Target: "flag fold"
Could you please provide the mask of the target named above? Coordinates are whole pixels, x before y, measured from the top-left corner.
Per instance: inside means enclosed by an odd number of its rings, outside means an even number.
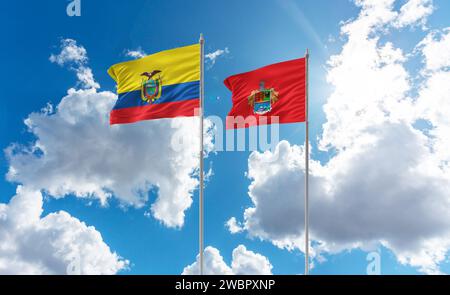
[[[110,125],[131,123],[143,120],[150,120],[164,118],[172,118],[182,116],[195,116],[195,109],[199,108],[200,64],[200,45],[196,44],[160,52],[138,59],[117,64],[110,67],[108,73],[117,83],[118,99],[110,114]]]
[[[306,117],[305,111],[306,95],[306,58],[302,58],[269,65],[252,71],[231,76],[224,80],[224,84],[232,93],[232,101],[233,105],[226,121],[226,129],[230,129],[245,128],[253,126],[277,123],[285,123],[304,122]]]

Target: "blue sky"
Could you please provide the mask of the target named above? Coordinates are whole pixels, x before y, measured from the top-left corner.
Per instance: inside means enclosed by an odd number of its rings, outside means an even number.
[[[89,65],[102,90],[114,92],[114,82],[105,72],[110,65],[128,59],[124,52],[140,48],[148,54],[197,42],[201,31],[205,35],[205,53],[227,48],[230,52],[219,57],[205,73],[206,84],[205,115],[214,115],[224,118],[231,107],[230,94],[222,82],[227,76],[276,62],[302,57],[306,48],[310,48],[310,110],[312,157],[324,165],[335,155],[333,151],[319,152],[317,138],[321,136],[326,118],[323,107],[334,88],[327,80],[327,62],[331,55],[339,54],[347,39],[339,35],[343,22],[356,18],[361,9],[351,1],[344,0],[290,1],[145,1],[82,1],[82,16],[69,18],[65,13],[68,1],[60,0],[43,1],[7,1],[0,13],[0,25],[4,42],[1,57],[3,69],[0,73],[2,96],[0,110],[0,145],[3,150],[13,143],[28,144],[36,139],[22,122],[30,113],[39,111],[49,102],[55,107],[77,82],[74,72],[50,62],[50,54],[59,52],[60,40],[67,38],[73,39],[87,50]],[[196,189],[191,207],[187,209],[183,227],[179,229],[168,228],[159,221],[144,214],[156,196],[151,190],[149,202],[142,208],[124,207],[113,197],[105,207],[96,200],[78,198],[72,195],[57,199],[49,195],[45,197],[43,216],[61,210],[95,228],[112,250],[131,262],[120,274],[180,274],[186,266],[194,262],[197,254],[198,202]],[[205,187],[205,244],[217,248],[227,264],[231,264],[233,250],[242,243],[249,250],[267,257],[273,267],[273,274],[297,274],[303,272],[303,254],[297,249],[292,250],[280,249],[267,240],[263,241],[256,236],[252,238],[246,232],[234,235],[225,227],[225,221],[234,216],[242,221],[243,210],[253,205],[248,193],[251,180],[246,177],[250,152],[220,152],[209,155],[205,162],[208,169],[211,164],[214,173]],[[324,253],[327,261],[314,263],[313,274],[366,274],[366,251],[360,249],[347,249],[336,254]],[[407,53],[430,32],[417,27],[394,31],[380,38],[392,40]],[[400,263],[389,247],[379,246],[383,274],[420,274],[417,267]],[[427,27],[437,30],[450,26],[448,15],[450,3],[444,0],[434,0],[435,12],[427,17]],[[292,145],[304,145],[304,126],[300,124],[280,125],[280,139],[286,140]],[[18,183],[7,181],[4,176],[0,184],[0,203],[8,203],[15,193]],[[419,72],[422,63],[418,57],[407,62],[405,68],[412,72]],[[3,153],[0,159],[0,174],[6,175],[10,165]],[[450,272],[448,260],[440,265],[443,272]],[[398,10],[406,1],[396,1],[394,9]]]

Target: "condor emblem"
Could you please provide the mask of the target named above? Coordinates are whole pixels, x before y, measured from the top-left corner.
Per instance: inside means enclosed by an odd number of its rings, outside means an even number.
[[[161,97],[162,91],[162,86],[161,77],[160,75],[161,71],[159,70],[155,70],[150,73],[146,72],[145,72],[140,75],[147,78],[143,78],[141,86],[141,96],[142,100],[146,102],[151,103],[155,102],[157,99]]]

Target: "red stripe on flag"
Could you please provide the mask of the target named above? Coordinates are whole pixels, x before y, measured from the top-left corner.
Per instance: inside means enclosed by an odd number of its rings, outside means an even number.
[[[143,106],[126,108],[112,110],[110,114],[110,125],[131,123],[143,120],[149,120],[165,118],[188,117],[199,115],[194,110],[199,108],[199,99],[192,99],[188,100],[167,103],[153,104]]]

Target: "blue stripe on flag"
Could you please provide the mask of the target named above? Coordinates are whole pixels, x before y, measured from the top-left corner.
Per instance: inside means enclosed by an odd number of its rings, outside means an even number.
[[[193,99],[198,99],[200,95],[199,92],[199,81],[190,82],[184,83],[165,86],[162,87],[162,94],[160,98],[153,102],[153,104],[158,104],[165,103],[188,100]],[[119,94],[118,99],[113,109],[119,109],[133,107],[144,106],[150,104],[142,100],[141,95],[141,90],[138,90]]]

